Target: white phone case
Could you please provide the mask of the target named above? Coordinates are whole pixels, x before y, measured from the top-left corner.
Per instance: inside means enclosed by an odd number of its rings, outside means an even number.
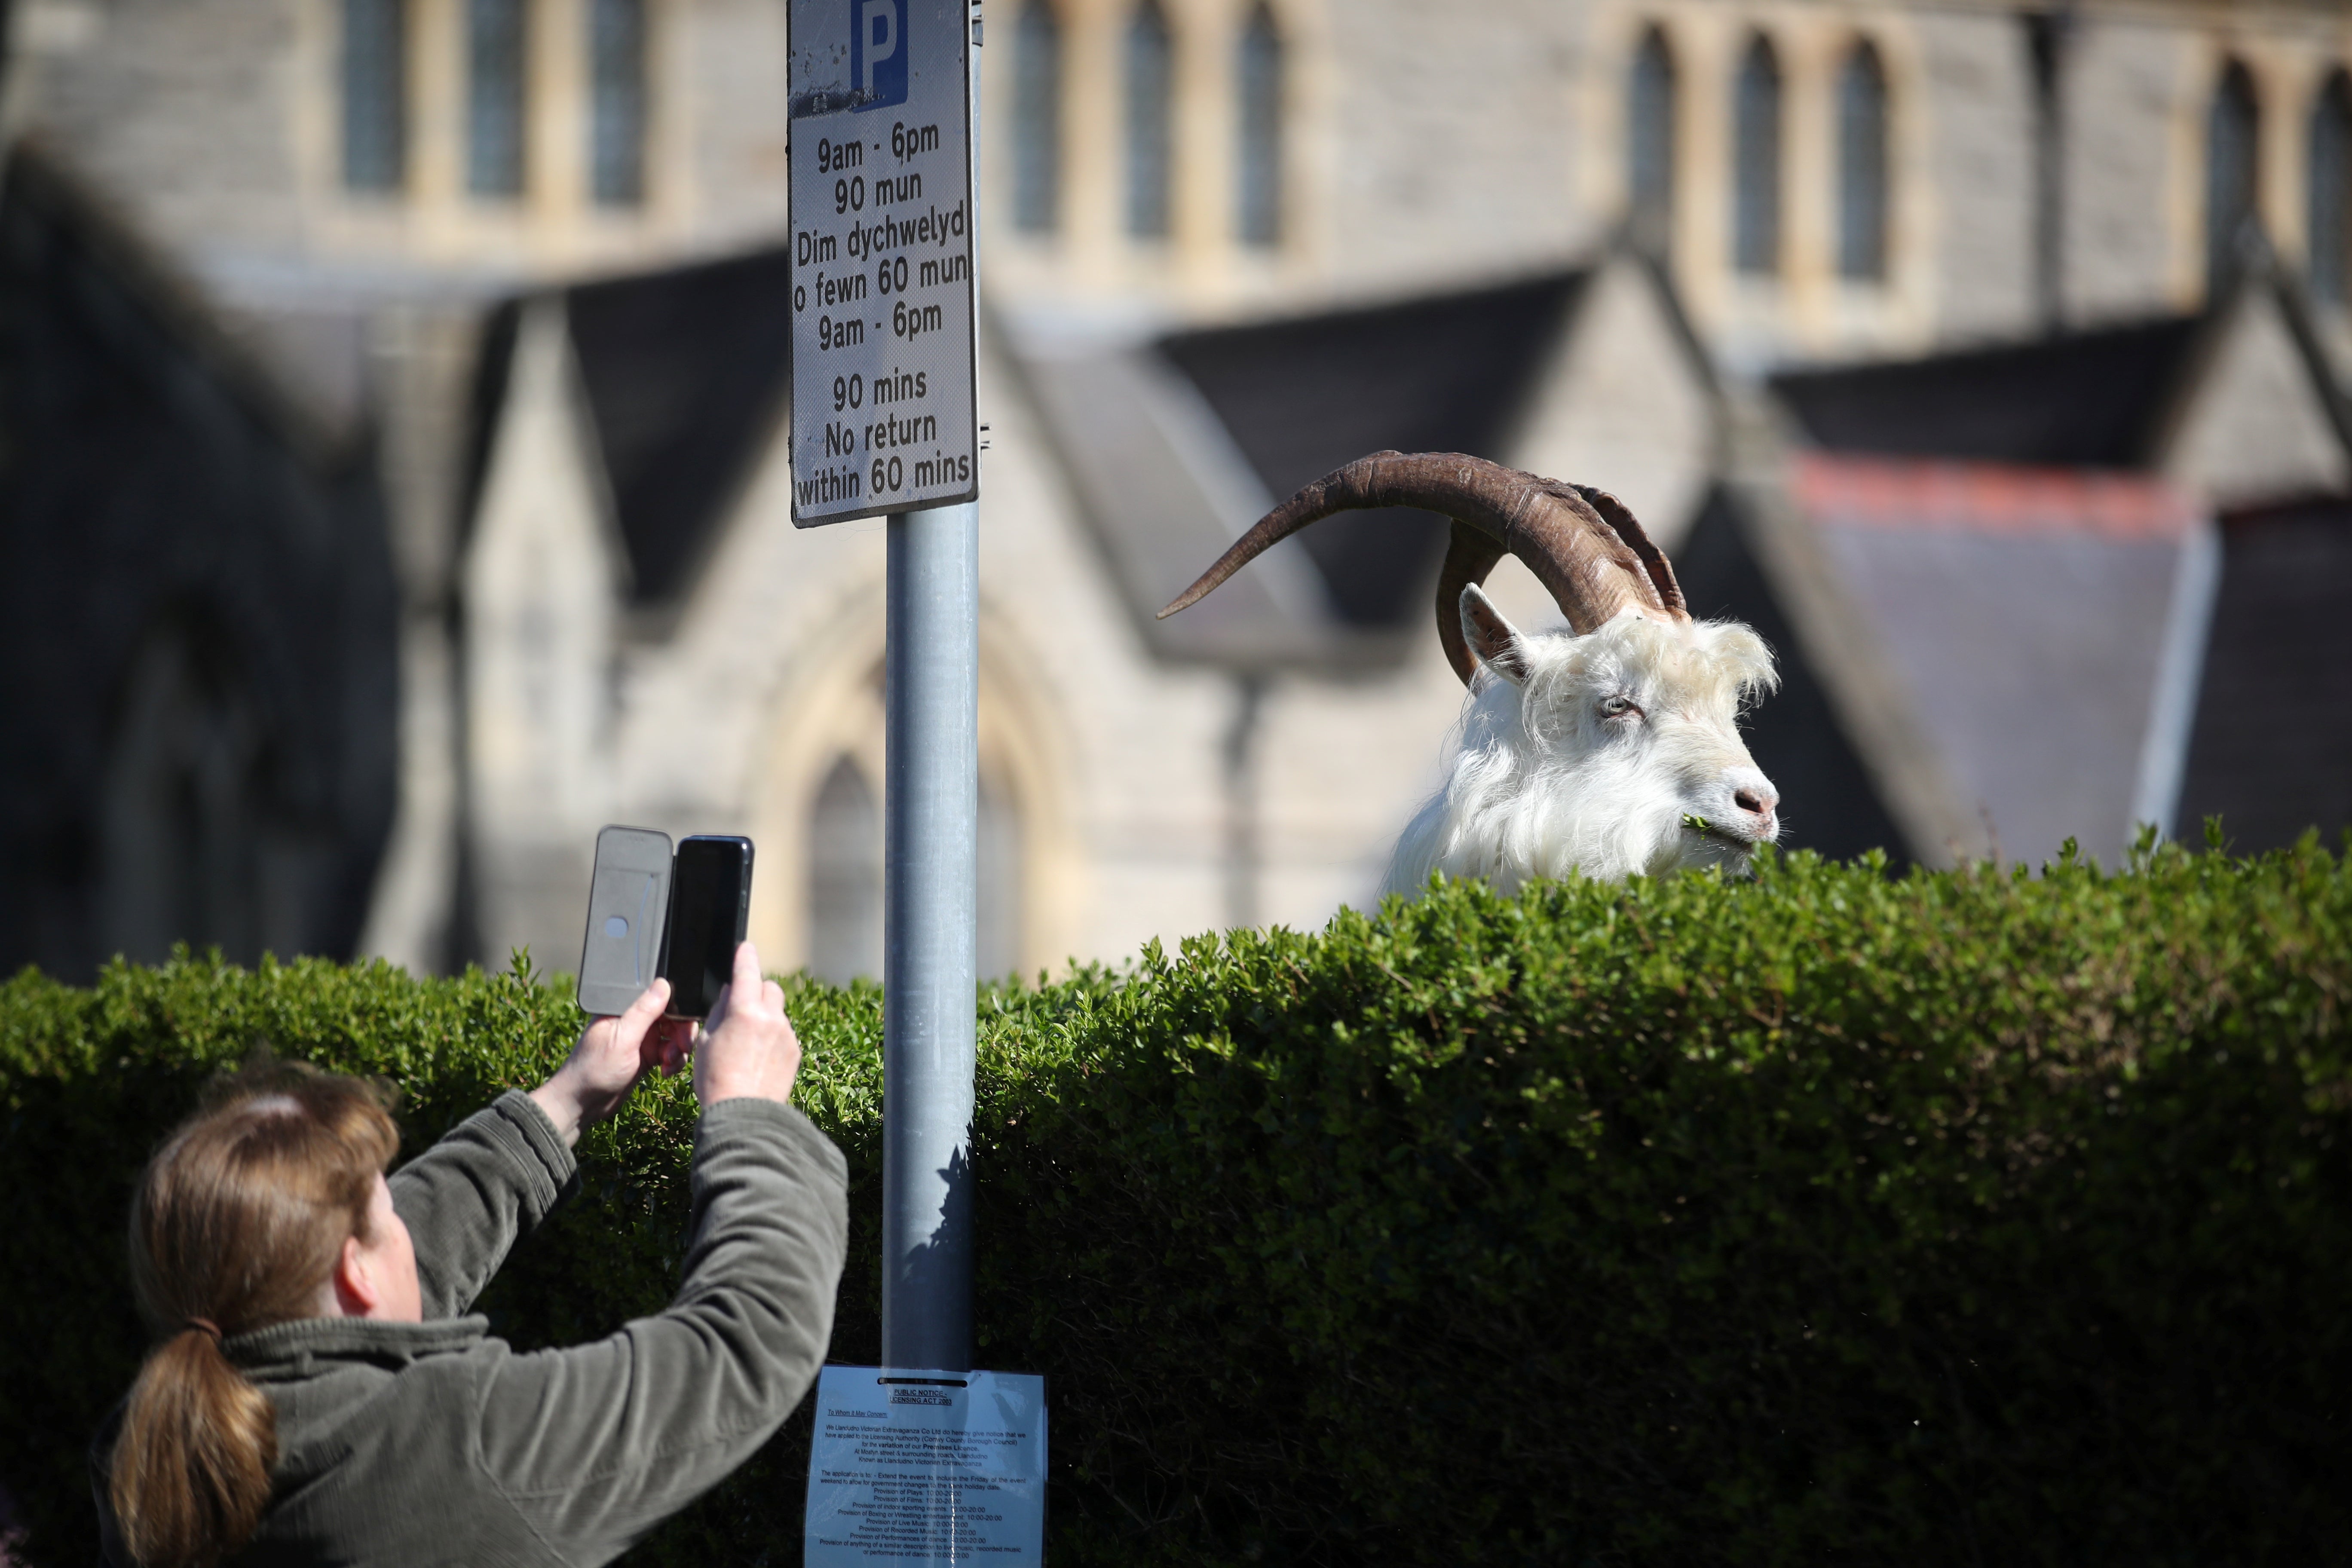
[[[667,833],[610,825],[599,831],[577,993],[580,1006],[593,1016],[623,1013],[656,977],[668,908],[672,864],[672,843]]]

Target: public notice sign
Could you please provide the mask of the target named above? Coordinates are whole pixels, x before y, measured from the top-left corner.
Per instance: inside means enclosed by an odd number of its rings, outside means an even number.
[[[979,468],[974,391],[973,232],[968,59],[973,19],[964,0],[790,0],[790,199],[792,239],[793,521],[802,527],[975,499]]]
[[[1044,1377],[1031,1374],[900,1371],[827,1364],[820,1374],[808,1485],[803,1562],[807,1568],[876,1568],[886,1563],[927,1568],[969,1563],[1037,1564],[1042,1559],[1047,1445]]]

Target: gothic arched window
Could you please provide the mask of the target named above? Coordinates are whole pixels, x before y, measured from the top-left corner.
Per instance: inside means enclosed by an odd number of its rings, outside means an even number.
[[[2236,270],[2237,248],[2242,235],[2255,220],[2259,169],[2259,106],[2252,79],[2242,63],[2233,60],[2225,67],[2215,93],[2209,120],[2207,187],[2207,255],[2209,288],[2218,288]]]
[[[1633,59],[1627,91],[1627,176],[1629,223],[1636,244],[1661,257],[1670,252],[1675,184],[1676,82],[1674,59],[1663,30],[1654,25],[1646,31]]]
[[[1050,0],[1027,0],[1014,26],[1013,43],[1013,212],[1014,226],[1024,232],[1050,232],[1057,226],[1061,179],[1061,30]]]
[[[1283,45],[1270,7],[1262,1],[1254,8],[1239,41],[1236,62],[1237,111],[1237,235],[1245,245],[1273,247],[1281,237],[1284,71]]]
[[[1780,201],[1781,78],[1776,57],[1769,40],[1758,34],[1744,53],[1737,74],[1734,111],[1734,265],[1742,273],[1769,276],[1779,272],[1780,246]]]
[[[342,0],[341,60],[343,184],[351,190],[389,194],[405,184],[407,16],[404,0]]]
[[[647,114],[646,0],[593,0],[591,15],[591,184],[593,200],[604,205],[633,205],[644,200]]]
[[[1172,46],[1166,18],[1157,0],[1142,0],[1129,21],[1125,40],[1126,228],[1131,236],[1145,238],[1165,238],[1170,228],[1172,125]]]
[[[467,158],[468,192],[478,196],[509,197],[521,194],[524,182],[526,123],[526,9],[522,0],[469,0],[467,8]]]
[[[1844,279],[1870,281],[1883,279],[1886,270],[1888,202],[1887,159],[1888,115],[1887,87],[1878,51],[1867,39],[1857,44],[1840,70],[1837,99],[1839,158],[1838,270]]]
[[[2331,74],[2314,108],[2310,129],[2309,159],[2308,244],[2310,288],[2316,298],[2341,305],[2352,297],[2352,76],[2340,68]]]
[[[855,760],[845,755],[837,760],[820,788],[810,818],[808,917],[810,972],[837,986],[858,977],[880,978],[883,960],[883,847],[881,817],[876,793]]]
[[[809,819],[807,914],[809,971],[837,986],[859,977],[881,979],[884,966],[884,832],[877,790],[853,757],[845,754],[835,761],[817,793]],[[1022,824],[1013,795],[991,767],[982,766],[979,782],[976,857],[975,963],[978,977],[994,980],[1013,973],[1021,962],[1024,909]]]

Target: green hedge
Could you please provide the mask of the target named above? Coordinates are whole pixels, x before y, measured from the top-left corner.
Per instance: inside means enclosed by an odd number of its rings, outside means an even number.
[[[1749,882],[1567,883],[1507,900],[1468,885],[1309,934],[1244,934],[984,998],[977,1153],[982,1363],[1052,1374],[1056,1563],[2186,1563],[2344,1560],[2352,1538],[2352,869],[2311,842],[2259,861],[2162,850],[2114,875],[2070,860],[2032,878],[1780,861]],[[380,966],[267,965],[254,973],[190,959],[71,989],[27,973],[1,988],[0,1474],[31,1518],[33,1562],[82,1561],[89,1531],[82,1445],[140,1351],[121,1266],[121,1217],[135,1167],[208,1074],[257,1043],[398,1079],[412,1150],[494,1093],[551,1068],[578,1023],[567,993],[508,975],[418,983]],[[690,1099],[663,1084],[584,1145],[587,1198],[517,1256],[488,1303],[501,1333],[531,1346],[593,1334],[664,1300],[680,1249]],[[857,1236],[835,1355],[875,1356],[879,994],[797,983],[791,1002],[812,1051],[802,1099],[850,1153]],[[740,1478],[647,1542],[640,1561],[794,1563],[806,1429],[799,1419]]]

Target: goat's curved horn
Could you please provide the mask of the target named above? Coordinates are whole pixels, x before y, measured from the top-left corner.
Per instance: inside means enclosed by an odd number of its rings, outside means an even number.
[[[1159,616],[1163,618],[1199,601],[1271,545],[1321,519],[1343,510],[1396,506],[1418,507],[1450,516],[1455,522],[1438,587],[1436,609],[1440,636],[1450,662],[1466,684],[1476,668],[1460,631],[1458,604],[1465,584],[1482,582],[1505,552],[1518,556],[1543,583],[1576,632],[1590,632],[1629,607],[1654,619],[1683,620],[1689,616],[1669,563],[1621,501],[1601,490],[1543,479],[1465,454],[1381,452],[1360,458],[1307,486],[1260,520]]]

